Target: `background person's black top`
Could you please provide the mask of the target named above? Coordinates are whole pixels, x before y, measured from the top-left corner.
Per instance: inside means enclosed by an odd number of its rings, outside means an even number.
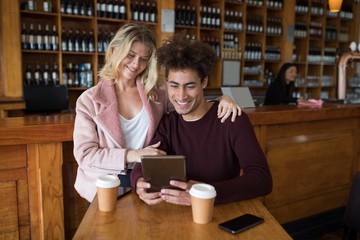
[[[293,84],[292,83],[288,85],[283,86],[283,85],[280,80],[275,80],[275,81],[271,83],[267,90],[264,102],[264,105],[271,105],[288,104],[292,103],[296,104],[297,102],[297,98],[292,97],[293,88]]]

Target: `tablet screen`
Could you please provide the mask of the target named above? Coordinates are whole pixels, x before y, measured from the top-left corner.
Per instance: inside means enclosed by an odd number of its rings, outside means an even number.
[[[150,183],[151,187],[147,192],[159,192],[162,188],[166,188],[179,189],[169,184],[170,180],[176,180],[186,182],[186,173],[185,156],[179,155],[166,155],[164,156],[142,156],[141,162],[142,164],[142,170],[145,181]]]

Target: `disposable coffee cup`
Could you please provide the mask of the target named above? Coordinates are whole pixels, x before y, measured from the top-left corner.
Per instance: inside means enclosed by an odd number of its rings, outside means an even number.
[[[99,206],[99,210],[102,211],[107,212],[115,210],[116,206],[117,197],[118,189],[120,182],[119,178],[115,175],[104,175],[99,177],[96,181],[97,190],[97,194]]]
[[[189,193],[191,197],[192,213],[193,219],[194,222],[200,224],[206,224],[210,222],[211,222],[212,218],[214,202],[216,196],[216,192],[215,188],[211,185],[207,184],[194,184],[191,188],[189,192]]]

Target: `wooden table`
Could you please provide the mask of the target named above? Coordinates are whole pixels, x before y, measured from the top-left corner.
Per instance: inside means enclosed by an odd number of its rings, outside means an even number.
[[[86,213],[73,239],[207,239],[292,239],[287,233],[266,209],[259,199],[255,199],[220,205],[215,205],[213,215],[213,219],[211,223],[203,225],[197,224],[192,221],[191,207],[163,203],[154,206],[150,206],[141,201],[136,194],[133,192],[118,200],[115,212],[102,212],[98,210],[98,203],[97,198],[94,199]],[[265,222],[257,226],[238,234],[233,235],[218,228],[218,224],[224,221],[246,213],[250,213],[264,218]]]

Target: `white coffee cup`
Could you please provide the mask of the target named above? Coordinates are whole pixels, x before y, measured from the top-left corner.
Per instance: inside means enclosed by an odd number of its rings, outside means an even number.
[[[99,210],[102,211],[113,211],[116,207],[118,188],[120,184],[120,182],[119,178],[115,175],[102,175],[96,180],[97,192],[98,201],[99,205]]]
[[[200,183],[202,184],[194,184],[191,188],[189,192],[189,193],[191,197],[192,211],[193,221],[196,223],[201,224],[205,224],[211,222],[215,197],[216,197],[216,191],[214,187],[212,185],[206,184]]]

